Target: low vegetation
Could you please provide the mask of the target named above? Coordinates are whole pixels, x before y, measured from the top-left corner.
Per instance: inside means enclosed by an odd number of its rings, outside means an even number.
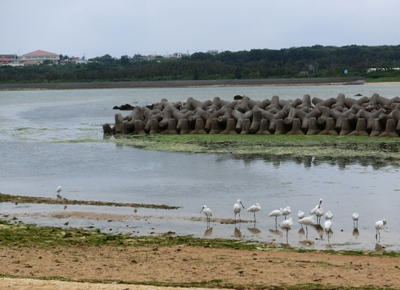
[[[245,156],[258,156],[275,155],[297,157],[315,157],[328,159],[335,158],[367,158],[375,162],[399,164],[400,160],[400,144],[398,138],[378,137],[346,136],[333,136],[323,135],[319,136],[297,135],[232,135],[228,134],[198,135],[172,135],[157,134],[153,135],[128,135],[120,136],[112,140],[117,143],[144,149],[196,153],[226,153]]]
[[[297,47],[278,49],[256,49],[235,52],[225,51],[214,54],[199,52],[189,55],[184,54],[181,58],[169,58],[160,56],[150,57],[139,55],[130,56],[126,55],[114,57],[108,54],[91,59],[88,64],[80,64],[70,63],[50,65],[45,63],[40,65],[18,67],[0,66],[0,83],[96,82],[153,81],[178,80],[215,80],[238,79],[254,79],[328,77],[363,77],[368,81],[378,80],[383,77],[396,81],[400,81],[400,71],[396,69],[396,62],[400,57],[400,46],[361,46],[353,45],[340,47],[316,45],[309,47]],[[379,68],[380,70],[368,73],[368,68]]]

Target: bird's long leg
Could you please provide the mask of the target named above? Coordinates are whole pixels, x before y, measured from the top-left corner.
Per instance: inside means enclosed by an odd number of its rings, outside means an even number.
[[[306,241],[308,238],[308,226],[306,224]]]
[[[288,243],[288,229],[286,229],[286,235],[287,245]]]
[[[256,222],[256,218],[255,213],[254,211],[254,222]]]
[[[275,226],[277,230],[277,215],[275,218]]]

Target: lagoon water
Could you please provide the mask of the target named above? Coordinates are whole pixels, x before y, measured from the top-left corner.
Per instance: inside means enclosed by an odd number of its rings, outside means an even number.
[[[111,140],[103,140],[102,123],[113,123],[116,111],[112,109],[115,105],[159,102],[163,97],[170,101],[185,101],[190,97],[203,101],[211,100],[216,96],[228,101],[238,94],[259,100],[271,99],[274,94],[283,99],[302,98],[304,94],[323,99],[335,97],[340,93],[353,98],[358,94],[370,97],[376,92],[389,99],[400,94],[400,85],[375,84],[371,85],[225,87],[185,88],[42,91],[0,91],[0,192],[17,195],[55,197],[57,185],[63,185],[62,195],[69,199],[127,202],[179,206],[177,210],[163,210],[139,208],[135,214],[132,208],[109,207],[71,206],[64,210],[62,205],[0,204],[0,215],[11,217],[15,216],[24,222],[65,227],[64,222],[69,221],[68,227],[94,227],[111,233],[130,232],[138,236],[170,232],[201,237],[255,240],[260,242],[286,244],[286,233],[275,227],[275,221],[267,215],[276,208],[291,206],[294,225],[288,236],[288,243],[293,247],[369,250],[376,250],[374,221],[386,218],[390,232],[382,232],[380,246],[389,251],[400,251],[399,182],[399,169],[391,164],[378,164],[366,159],[333,159],[328,162],[314,158],[298,158],[271,156],[239,157],[228,154],[196,154],[148,151],[125,145],[117,145]],[[326,234],[314,227],[309,228],[307,237],[297,222],[298,209],[308,213],[321,199],[325,210],[333,212],[333,234],[328,241]],[[243,223],[225,224],[219,220],[233,218],[232,206],[239,197],[247,208],[258,201],[262,209],[257,215],[257,223],[251,223],[253,215],[243,210],[241,216]],[[201,210],[204,203],[212,209],[215,220],[211,222],[209,231]],[[77,218],[77,213],[107,213],[111,218]],[[360,215],[358,232],[354,231],[351,215],[357,210]],[[125,116],[130,112],[121,112]]]

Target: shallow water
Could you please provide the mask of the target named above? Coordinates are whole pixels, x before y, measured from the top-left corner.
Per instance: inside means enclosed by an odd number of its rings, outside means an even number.
[[[376,92],[388,98],[396,96],[400,85],[366,85],[361,86],[238,87],[167,89],[136,89],[0,92],[0,151],[1,155],[0,180],[0,192],[19,195],[55,197],[57,185],[62,185],[64,198],[73,199],[162,204],[181,207],[176,210],[162,210],[138,208],[135,214],[132,208],[80,206],[69,206],[64,210],[62,205],[0,204],[0,210],[3,215],[15,215],[21,220],[38,224],[67,227],[63,224],[68,221],[68,227],[93,227],[109,232],[131,232],[136,235],[156,234],[171,231],[179,235],[187,235],[252,240],[267,242],[286,243],[286,234],[283,230],[275,231],[275,220],[268,217],[268,213],[279,207],[291,206],[294,223],[293,229],[287,234],[290,246],[320,249],[330,248],[341,249],[374,250],[376,245],[374,222],[385,217],[388,221],[389,233],[382,232],[381,243],[388,250],[398,251],[400,243],[398,210],[399,168],[389,164],[375,163],[371,160],[353,158],[324,160],[316,158],[292,158],[288,156],[265,156],[245,157],[228,154],[195,154],[147,151],[124,145],[116,145],[110,140],[103,140],[102,123],[113,123],[115,111],[111,107],[128,103],[151,103],[166,98],[170,101],[185,101],[189,96],[204,101],[218,96],[229,101],[236,94],[247,95],[254,99],[266,99],[276,95],[284,99],[300,98],[307,93],[312,97],[325,98],[336,97],[339,92],[349,97],[359,94],[370,96]],[[322,197],[324,210],[333,212],[333,234],[328,241],[326,234],[321,235],[315,228],[309,228],[307,237],[298,232],[301,228],[297,221],[297,213],[299,209],[307,212],[317,204]],[[232,207],[237,198],[241,198],[246,208],[258,201],[261,206],[255,226],[251,221],[254,215],[242,210],[241,217],[245,222],[234,224],[221,223],[221,219],[233,219]],[[57,213],[89,212],[115,214],[113,219],[99,219],[64,217]],[[200,211],[204,203],[212,209],[214,219],[210,225],[213,231],[207,231],[207,223]],[[353,235],[353,222],[351,216],[354,211],[360,212],[359,237]]]

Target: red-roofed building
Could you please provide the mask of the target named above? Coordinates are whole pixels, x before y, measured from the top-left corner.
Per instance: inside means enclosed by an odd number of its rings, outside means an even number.
[[[13,60],[9,58],[3,57],[1,58],[0,59],[0,64],[2,65],[11,63]]]
[[[19,60],[17,54],[0,54],[0,66],[6,66],[4,65],[13,66],[20,66]]]
[[[43,61],[48,60],[52,61],[54,63],[58,63],[60,59],[59,60],[59,55],[54,53],[48,52],[41,50],[36,50],[38,51],[31,52],[20,56],[20,62],[24,64],[34,64],[43,63]]]

